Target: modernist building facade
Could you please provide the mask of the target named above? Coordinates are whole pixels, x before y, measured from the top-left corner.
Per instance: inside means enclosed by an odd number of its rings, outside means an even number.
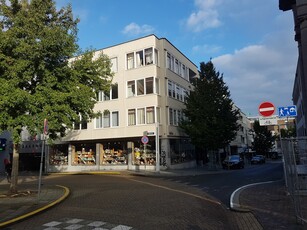
[[[33,137],[24,129],[22,133],[22,143],[19,150],[20,170],[39,170],[41,156],[44,156],[44,169],[48,172],[60,172],[114,170],[154,170],[171,168],[175,169],[192,167],[196,166],[195,149],[188,137],[179,127],[179,121],[184,115],[182,111],[185,107],[186,96],[192,89],[191,79],[198,77],[198,67],[165,38],[159,38],[154,35],[150,35],[145,37],[108,47],[98,51],[108,55],[111,61],[114,74],[111,90],[107,92],[99,92],[94,110],[102,112],[101,116],[87,123],[81,122],[75,125],[74,129],[69,131],[66,136],[54,145],[49,145],[42,135]],[[230,145],[227,153],[234,154],[239,153],[245,150],[250,142],[248,134],[249,124],[246,116],[242,113],[239,122],[242,127],[238,132],[238,136]],[[8,146],[0,157],[7,158],[12,154],[11,141],[8,133],[6,137]]]
[[[294,17],[295,40],[298,44],[298,51],[299,55],[297,65],[297,67],[292,95],[293,99],[293,103],[296,105],[297,109],[296,128],[298,137],[307,136],[307,28],[307,16],[306,18],[307,10],[307,0],[279,0],[279,9],[285,11],[292,10]]]
[[[187,137],[178,127],[178,122],[182,118],[185,99],[192,86],[190,80],[198,76],[197,66],[192,62],[165,38],[157,38],[154,34],[145,37],[103,49],[95,52],[102,52],[110,57],[114,74],[111,90],[107,92],[99,92],[94,110],[103,112],[100,117],[87,123],[75,124],[75,128],[55,146],[50,146],[46,157],[47,161],[47,170],[51,172],[62,171],[140,169],[154,170],[156,166],[156,154],[158,150],[161,167],[188,167],[195,163],[194,158],[194,148]]]

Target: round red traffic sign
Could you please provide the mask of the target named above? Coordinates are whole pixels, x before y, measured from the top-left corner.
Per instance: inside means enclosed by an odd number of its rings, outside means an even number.
[[[261,116],[268,117],[273,115],[275,111],[275,107],[273,103],[269,102],[264,102],[259,105],[259,109],[258,110]]]
[[[141,141],[143,144],[147,144],[149,142],[149,138],[147,136],[143,136],[141,139]]]

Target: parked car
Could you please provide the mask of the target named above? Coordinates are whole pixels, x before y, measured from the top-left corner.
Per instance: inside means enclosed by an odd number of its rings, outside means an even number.
[[[244,162],[242,158],[238,155],[233,155],[226,157],[226,158],[222,163],[223,170],[224,169],[240,169],[244,168]]]
[[[251,160],[251,164],[261,164],[265,163],[265,157],[262,155],[257,155],[253,156]]]

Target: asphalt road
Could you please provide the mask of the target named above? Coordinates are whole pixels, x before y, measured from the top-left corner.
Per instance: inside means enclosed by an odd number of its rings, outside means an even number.
[[[231,194],[238,188],[248,184],[259,183],[257,182],[274,181],[283,179],[283,166],[281,162],[269,162],[264,164],[258,165],[246,165],[244,169],[233,170],[229,170],[224,173],[210,174],[206,174],[194,176],[177,177],[169,178],[163,178],[166,180],[176,181],[178,183],[182,183],[190,186],[197,187],[214,197],[221,202],[227,207],[229,208],[229,203]]]
[[[148,230],[155,229],[163,230],[166,229],[193,229],[197,230],[204,229],[238,229],[233,213],[227,209],[215,199],[199,188],[184,184],[158,178],[142,177],[138,176],[106,175],[61,175],[63,176],[49,177],[42,183],[51,184],[58,184],[67,186],[71,190],[71,194],[65,201],[50,209],[42,213],[9,227],[9,229],[29,229],[33,230],[38,229],[95,229],[111,229],[115,230],[119,229],[123,230],[144,229]]]

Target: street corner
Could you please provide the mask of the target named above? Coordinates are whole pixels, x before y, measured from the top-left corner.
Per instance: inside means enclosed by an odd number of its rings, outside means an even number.
[[[56,185],[52,186],[48,186],[42,189],[40,193],[36,192],[37,195],[33,196],[20,196],[11,198],[5,197],[7,198],[0,198],[4,201],[3,209],[3,213],[1,213],[5,216],[1,218],[0,223],[0,228],[10,225],[14,223],[30,217],[34,215],[44,211],[58,204],[66,199],[70,194],[70,188],[60,185]],[[5,205],[5,203],[9,203],[9,205]]]

